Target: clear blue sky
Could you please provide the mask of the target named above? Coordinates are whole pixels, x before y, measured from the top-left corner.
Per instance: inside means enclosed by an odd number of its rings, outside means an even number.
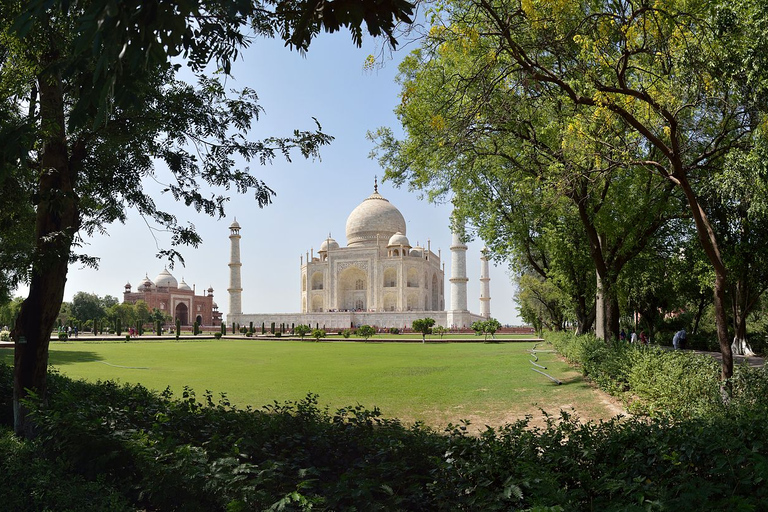
[[[345,224],[349,213],[372,192],[374,176],[379,175],[379,192],[400,210],[407,221],[407,235],[411,244],[425,246],[429,238],[434,252],[441,248],[446,267],[446,301],[449,301],[450,252],[449,205],[433,205],[406,189],[395,189],[390,182],[381,183],[382,169],[369,156],[373,144],[365,138],[366,132],[387,125],[400,134],[402,130],[393,112],[401,94],[394,80],[398,63],[410,48],[396,51],[380,70],[364,70],[365,57],[378,52],[381,42],[368,38],[361,49],[355,48],[347,32],[318,36],[305,56],[289,50],[278,41],[258,39],[235,66],[231,88],[250,87],[257,91],[265,111],[252,133],[253,138],[288,135],[295,129],[313,129],[312,116],[318,119],[325,132],[336,137],[334,143],[322,149],[322,161],[305,161],[297,154],[292,163],[279,159],[269,166],[251,165],[251,171],[277,192],[272,205],[260,210],[251,196],[233,196],[226,209],[227,218],[216,220],[173,203],[172,197],[159,197],[158,202],[182,219],[193,223],[204,238],[199,249],[183,248],[186,266],[177,265],[170,273],[201,290],[212,286],[219,309],[227,314],[228,296],[229,225],[235,217],[242,227],[241,255],[244,313],[297,312],[300,307],[300,256],[319,246],[329,233],[342,245],[346,245]],[[77,291],[116,296],[122,301],[123,286],[128,282],[135,288],[146,273],[153,280],[166,264],[155,257],[159,247],[169,247],[167,234],[152,233],[142,218],[131,211],[126,224],[109,226],[109,234],[89,240],[84,252],[101,259],[99,270],[71,267],[64,297],[68,302]],[[520,324],[507,267],[491,266],[491,314],[505,324]],[[479,312],[480,240],[468,244],[468,303],[470,311]],[[157,197],[160,186],[148,181],[146,190]],[[166,177],[159,171],[160,182]]]

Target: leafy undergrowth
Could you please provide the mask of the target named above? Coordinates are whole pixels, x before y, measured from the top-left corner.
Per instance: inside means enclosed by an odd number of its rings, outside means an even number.
[[[408,427],[359,405],[334,412],[318,408],[314,395],[295,403],[274,404],[259,410],[237,409],[206,394],[200,401],[190,389],[179,398],[113,382],[91,384],[52,374],[47,406],[33,405],[41,436],[34,442],[20,442],[6,432],[0,439],[3,481],[0,498],[15,510],[153,510],[172,511],[319,510],[760,510],[768,500],[768,444],[765,397],[755,395],[706,415],[679,419],[649,418],[583,424],[567,415],[550,419],[543,428],[531,428],[523,421],[471,437],[461,425],[440,433],[420,425]],[[11,369],[0,365],[1,419],[9,419],[7,393],[11,387]],[[753,374],[753,387],[764,385],[761,375]]]
[[[719,379],[721,363],[708,355],[682,351],[666,350],[656,346],[646,347],[619,342],[607,343],[590,335],[578,336],[569,332],[549,332],[545,337],[568,361],[580,367],[582,373],[605,391],[623,400],[631,412],[643,415],[676,419],[707,417],[732,414],[733,408],[745,408],[764,406],[768,401],[768,375],[764,368],[756,368],[743,365],[734,367],[734,375],[729,384],[732,390],[729,404],[723,403],[722,384]]]

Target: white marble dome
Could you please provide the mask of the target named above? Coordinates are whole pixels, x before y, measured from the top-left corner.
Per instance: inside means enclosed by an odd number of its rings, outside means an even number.
[[[181,290],[191,291],[191,289],[189,285],[185,282],[183,278],[182,279],[178,286],[178,289]]]
[[[178,288],[178,282],[170,273],[166,267],[155,279],[155,286],[159,288]]]
[[[149,289],[153,289],[155,288],[155,284],[149,279],[147,275],[145,275],[145,278],[141,280],[141,281],[138,286],[139,290]],[[126,287],[130,287],[129,283]]]
[[[325,252],[329,249],[334,250],[339,248],[339,244],[332,238],[329,236],[328,238],[321,243],[320,247],[319,252]]]
[[[400,211],[376,191],[367,198],[351,212],[346,223],[346,236],[348,246],[376,244],[377,234],[380,241],[388,240],[397,233],[406,234],[406,222]]]
[[[408,239],[405,235],[400,232],[396,232],[389,240],[388,243],[388,247],[399,247],[401,246],[410,248],[410,244]]]

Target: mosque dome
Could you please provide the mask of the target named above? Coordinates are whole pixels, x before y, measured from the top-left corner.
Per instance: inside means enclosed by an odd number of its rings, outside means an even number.
[[[339,248],[339,244],[332,238],[330,236],[325,240],[324,240],[320,246],[319,251],[320,252],[325,252],[329,249],[334,250]]]
[[[159,288],[178,288],[178,283],[176,279],[172,276],[166,268],[155,278],[155,285]]]
[[[181,290],[191,291],[191,289],[189,285],[185,282],[183,278],[182,279],[178,286],[178,289]]]
[[[389,239],[388,243],[388,247],[401,247],[399,246],[407,247],[411,247],[408,239],[405,235],[398,231]]]
[[[417,246],[416,248],[411,249],[409,255],[415,257],[422,257],[423,253],[423,248]]]
[[[149,289],[153,289],[155,288],[155,284],[149,279],[147,275],[145,275],[145,278],[141,280],[138,286],[139,291],[140,290]],[[127,285],[127,287],[129,286],[131,285]]]
[[[374,193],[367,198],[352,211],[346,222],[346,235],[348,246],[375,244],[378,236],[382,240],[388,240],[397,233],[406,234],[406,222],[401,212],[386,199],[380,195],[375,187]]]

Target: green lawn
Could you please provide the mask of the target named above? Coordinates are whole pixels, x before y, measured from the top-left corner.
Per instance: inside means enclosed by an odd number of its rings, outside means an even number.
[[[548,373],[563,381],[565,385],[557,386],[545,377],[531,370],[530,342],[489,344],[481,343],[387,343],[235,340],[178,342],[172,341],[98,342],[76,341],[51,343],[50,363],[68,376],[90,380],[107,379],[141,384],[160,391],[169,385],[177,394],[188,385],[201,396],[206,389],[217,395],[224,391],[234,405],[260,407],[273,401],[298,400],[310,392],[319,394],[320,402],[334,409],[359,403],[367,407],[378,406],[386,417],[396,417],[409,422],[419,420],[438,427],[467,418],[475,425],[497,425],[514,420],[528,413],[536,415],[539,407],[556,414],[562,407],[585,418],[607,418],[613,415],[600,400],[600,395],[584,383],[580,375],[551,353],[539,353],[539,363],[549,367]],[[0,360],[12,365],[12,350],[2,350]]]

